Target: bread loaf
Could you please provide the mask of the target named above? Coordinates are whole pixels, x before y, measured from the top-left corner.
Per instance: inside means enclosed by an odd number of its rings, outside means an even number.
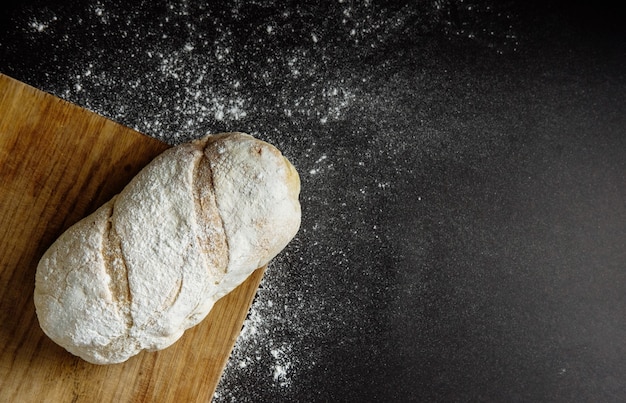
[[[118,194],[92,214],[68,229],[44,254],[37,268],[34,301],[40,326],[51,339],[72,353],[92,363],[101,364],[120,363],[143,350],[159,350],[170,346],[188,329],[205,318],[216,301],[239,285],[256,269],[265,265],[282,250],[295,235],[300,225],[299,177],[293,166],[272,146],[241,132],[210,136],[171,148],[153,160]]]

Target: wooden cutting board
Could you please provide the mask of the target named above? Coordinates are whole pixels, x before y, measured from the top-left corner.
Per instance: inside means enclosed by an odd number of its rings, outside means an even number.
[[[207,319],[187,333],[169,349],[153,353],[144,352],[121,364],[103,366],[93,365],[73,356],[47,338],[39,327],[32,299],[36,266],[43,252],[66,228],[93,211],[121,189],[150,160],[169,146],[163,143],[10,78],[0,73],[0,402],[206,402],[210,401],[261,280],[265,268],[260,268],[243,284],[217,303]]]

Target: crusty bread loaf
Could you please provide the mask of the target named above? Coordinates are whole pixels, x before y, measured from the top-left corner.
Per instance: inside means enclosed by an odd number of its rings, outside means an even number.
[[[70,228],[46,251],[37,268],[34,300],[40,325],[51,339],[72,353],[92,363],[105,364],[122,362],[143,350],[158,350],[170,346],[189,328],[200,322],[209,312],[215,302],[242,282],[256,269],[266,264],[281,251],[295,235],[300,225],[299,178],[295,168],[272,146],[241,132],[210,136],[171,148],[153,160],[118,194],[92,214]]]

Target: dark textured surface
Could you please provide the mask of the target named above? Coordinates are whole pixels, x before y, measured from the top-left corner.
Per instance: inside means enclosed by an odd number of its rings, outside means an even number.
[[[245,130],[280,147],[302,174],[303,223],[300,233],[269,269],[216,395],[216,401],[615,401],[626,400],[626,48],[619,14],[597,3],[580,6],[564,2],[463,1],[302,3],[296,2],[128,2],[90,0],[83,2],[28,2],[11,5],[0,19],[0,71],[172,144],[210,132]]]

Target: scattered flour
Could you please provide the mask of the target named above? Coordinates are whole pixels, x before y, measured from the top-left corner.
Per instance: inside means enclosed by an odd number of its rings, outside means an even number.
[[[372,2],[335,2],[320,16],[302,7],[282,7],[280,2],[270,1],[265,6],[285,10],[259,19],[254,4],[243,2],[214,5],[193,1],[143,1],[122,8],[114,0],[97,0],[74,8],[72,15],[56,13],[53,7],[34,10],[22,26],[26,42],[35,43],[50,38],[54,48],[48,76],[67,75],[67,79],[34,84],[43,89],[145,133],[171,143],[178,143],[205,133],[235,129],[268,133],[276,130],[270,117],[278,113],[294,122],[313,119],[323,125],[345,120],[347,114],[361,98],[359,89],[368,79],[357,66],[377,61],[377,49],[386,47],[398,31],[419,36],[422,30],[443,29],[447,34],[497,42],[515,42],[515,35],[506,31],[463,25],[448,18],[450,2],[438,1],[428,2],[420,7],[402,7],[379,8]],[[483,7],[480,2],[466,1],[455,4],[459,15],[497,15],[498,9]],[[102,38],[94,43],[92,36]]]
[[[294,349],[293,339],[281,337],[275,334],[275,328],[286,321],[281,314],[282,309],[274,304],[272,295],[279,291],[271,284],[271,280],[267,276],[262,279],[261,286],[244,324],[233,351],[224,371],[220,384],[214,396],[214,402],[239,401],[245,394],[246,385],[242,385],[239,381],[245,376],[246,384],[261,385],[256,387],[274,391],[275,395],[285,395],[293,385],[294,379],[301,369],[299,355]],[[299,334],[305,329],[292,329],[292,333]]]

